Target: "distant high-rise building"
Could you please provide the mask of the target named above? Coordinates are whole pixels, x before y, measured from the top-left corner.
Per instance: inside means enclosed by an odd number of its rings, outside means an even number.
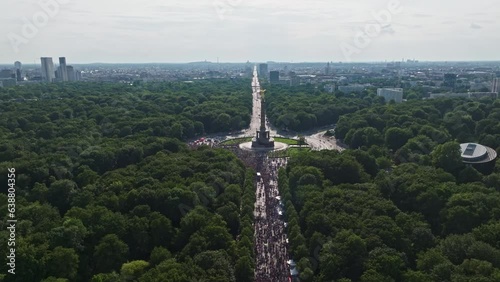
[[[67,71],[66,58],[64,57],[59,57],[59,75],[62,81],[68,81],[68,75]]]
[[[248,76],[252,76],[253,74],[253,69],[252,65],[248,60],[245,65],[244,72],[245,75]]]
[[[262,77],[267,78],[268,76],[268,64],[264,63],[260,64],[259,65],[259,76]]]
[[[74,81],[76,80],[74,68],[71,66],[67,66],[67,69],[68,81]]]
[[[21,72],[21,69],[17,69],[16,72],[16,77],[17,81],[23,81],[24,79]]]
[[[80,71],[75,71],[75,80],[78,81],[82,80],[82,72]]]
[[[77,81],[81,80],[81,71],[75,70],[73,66],[67,66],[68,80],[69,81]]]
[[[0,71],[0,78],[3,78],[8,79],[12,78],[12,70],[8,69],[4,69]]]
[[[385,97],[384,98],[386,102],[391,102],[389,101],[393,100],[397,103],[401,103],[403,99],[403,89],[399,88],[379,88],[377,91],[377,95],[383,97]]]
[[[453,88],[455,87],[457,79],[457,75],[455,74],[449,73],[444,75],[443,84],[443,86]]]
[[[500,78],[494,78],[492,84],[492,91],[490,92],[499,93],[500,89]]]
[[[325,75],[330,75],[331,73],[331,69],[330,62],[328,62],[326,67],[325,70]]]
[[[55,79],[55,75],[54,66],[52,58],[48,57],[42,57],[41,60],[42,76],[42,80],[47,82],[51,82]]]
[[[23,79],[21,70],[22,68],[22,66],[21,62],[17,61],[14,63],[15,71],[15,76],[17,80],[18,81],[22,81]]]
[[[270,83],[275,84],[279,83],[280,81],[280,72],[278,71],[271,71],[270,74]]]

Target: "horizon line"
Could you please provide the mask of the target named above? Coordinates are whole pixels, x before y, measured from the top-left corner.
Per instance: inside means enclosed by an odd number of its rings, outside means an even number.
[[[99,64],[103,65],[124,64],[136,65],[143,64],[191,64],[195,63],[218,64],[244,64],[249,63],[256,64],[260,63],[293,64],[302,64],[306,63],[313,64],[327,63],[342,64],[363,64],[386,63],[398,62],[407,63],[409,60],[384,60],[362,61],[274,61],[270,60],[266,61],[239,61],[217,62],[210,61],[204,60],[206,61],[195,61],[173,62],[86,62],[84,63],[80,62],[70,63],[76,65],[95,65]],[[500,62],[500,59],[486,60],[423,60],[409,59],[410,62],[427,63],[493,63]],[[8,65],[12,65],[15,63],[0,63],[1,66]],[[39,63],[27,63],[22,65],[38,65]]]

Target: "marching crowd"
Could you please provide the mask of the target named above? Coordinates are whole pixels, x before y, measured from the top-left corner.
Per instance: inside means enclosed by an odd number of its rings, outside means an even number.
[[[285,222],[283,218],[283,206],[279,195],[277,178],[279,168],[286,165],[287,158],[273,158],[264,157],[263,162],[262,171],[257,183],[255,211],[255,237],[256,259],[255,282],[268,282],[289,281],[289,269],[287,263],[288,258],[287,247],[287,238],[285,230]]]

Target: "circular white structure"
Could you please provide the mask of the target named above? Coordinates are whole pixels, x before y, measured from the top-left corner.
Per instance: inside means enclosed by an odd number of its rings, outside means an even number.
[[[277,151],[284,150],[288,148],[288,145],[284,143],[278,142],[274,142],[274,147],[252,147],[252,142],[244,142],[246,143],[241,143],[239,146],[240,149],[250,151]]]
[[[464,163],[474,164],[485,163],[489,162],[493,160],[497,157],[497,152],[491,148],[475,143],[464,143],[460,145],[461,149],[461,156]]]

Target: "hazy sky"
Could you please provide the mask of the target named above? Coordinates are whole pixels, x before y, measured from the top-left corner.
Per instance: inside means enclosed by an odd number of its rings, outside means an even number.
[[[69,63],[112,62],[182,62],[207,60],[215,62],[219,56],[221,62],[264,61],[374,61],[410,59],[431,60],[500,60],[500,3],[496,0],[330,0],[157,0],[140,1],[132,0],[3,0],[0,12],[0,63],[13,63],[16,59],[29,64],[43,56],[66,56]],[[48,15],[39,4],[60,1],[55,12]],[[389,13],[390,2],[400,2],[399,9],[391,9],[391,16],[376,20],[374,13]],[[33,23],[33,17],[38,23],[33,24],[37,30],[29,30],[27,21]],[[366,28],[371,37],[362,34]]]

